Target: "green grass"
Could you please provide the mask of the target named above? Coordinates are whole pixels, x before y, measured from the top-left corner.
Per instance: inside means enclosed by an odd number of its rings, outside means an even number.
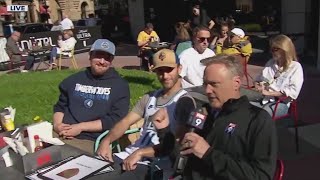
[[[12,107],[16,108],[16,114],[15,121],[16,125],[29,124],[33,122],[33,118],[38,115],[45,120],[52,122],[53,106],[58,99],[59,94],[58,85],[62,80],[72,74],[78,72],[73,70],[67,70],[63,71],[39,72],[13,74],[8,74],[0,76],[0,109],[11,105]],[[150,73],[136,70],[131,70],[117,69],[121,76],[125,78],[129,83],[131,96],[130,101],[130,107],[132,108],[137,101],[147,92],[161,87],[155,75]]]

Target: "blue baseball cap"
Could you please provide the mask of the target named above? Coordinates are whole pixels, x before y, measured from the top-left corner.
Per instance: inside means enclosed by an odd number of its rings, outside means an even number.
[[[90,52],[95,51],[103,51],[108,53],[112,55],[115,55],[115,47],[114,43],[113,43],[110,41],[106,39],[97,39],[93,44],[91,47]]]

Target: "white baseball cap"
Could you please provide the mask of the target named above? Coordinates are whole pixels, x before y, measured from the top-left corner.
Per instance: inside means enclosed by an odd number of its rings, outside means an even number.
[[[244,38],[245,36],[245,34],[243,30],[239,28],[235,28],[231,30],[231,34],[232,33],[240,37],[240,38]]]

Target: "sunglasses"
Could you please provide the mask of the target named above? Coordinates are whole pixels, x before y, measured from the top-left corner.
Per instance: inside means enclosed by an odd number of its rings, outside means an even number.
[[[273,52],[276,52],[280,50],[280,48],[273,47],[274,48],[271,48],[272,53]]]
[[[201,37],[196,38],[200,41],[198,42],[202,42],[201,43],[205,41],[206,39],[208,43],[209,41],[210,43],[211,38],[209,37],[210,38],[202,37]]]

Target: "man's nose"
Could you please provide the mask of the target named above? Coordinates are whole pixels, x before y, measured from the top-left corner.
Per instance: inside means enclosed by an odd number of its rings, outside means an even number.
[[[105,63],[107,61],[103,58],[99,58],[98,61],[100,63]]]
[[[207,85],[203,85],[204,89],[206,94],[212,93],[212,91],[210,87],[210,85],[206,84]]]
[[[163,78],[166,79],[168,77],[169,73],[165,72],[163,72]]]

